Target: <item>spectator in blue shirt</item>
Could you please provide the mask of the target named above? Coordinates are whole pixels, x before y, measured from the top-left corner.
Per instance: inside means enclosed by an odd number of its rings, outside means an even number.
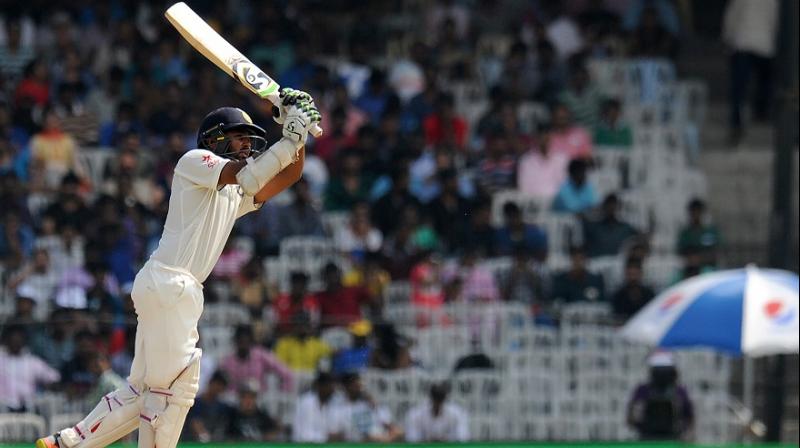
[[[359,372],[367,368],[371,357],[372,349],[368,339],[372,330],[372,326],[370,322],[366,320],[359,320],[349,325],[348,329],[352,337],[352,343],[351,347],[341,351],[334,356],[332,364],[332,373],[336,375],[350,374]]]
[[[506,256],[512,254],[516,246],[522,247],[527,251],[533,255],[534,259],[540,262],[544,261],[547,255],[548,245],[547,236],[544,231],[534,224],[524,223],[522,213],[518,205],[513,202],[507,202],[503,207],[504,221],[505,225],[497,230],[495,234],[495,250],[497,255]]]
[[[570,162],[568,168],[568,178],[561,187],[554,200],[552,207],[554,211],[581,214],[588,211],[598,204],[597,194],[593,186],[587,180],[587,174],[588,166],[586,161],[581,159],[575,159]]]

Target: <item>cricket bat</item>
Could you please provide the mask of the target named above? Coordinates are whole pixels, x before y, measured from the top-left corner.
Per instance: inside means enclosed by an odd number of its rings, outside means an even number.
[[[260,97],[269,101],[277,107],[280,103],[279,93],[280,85],[249,60],[214,30],[184,2],[178,2],[167,9],[165,13],[166,17],[182,36],[187,41],[200,53],[251,91]],[[313,136],[319,137],[324,131],[316,124],[310,131]]]

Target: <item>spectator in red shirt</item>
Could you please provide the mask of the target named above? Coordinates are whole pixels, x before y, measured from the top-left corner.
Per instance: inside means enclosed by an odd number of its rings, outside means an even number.
[[[290,291],[287,293],[282,293],[274,300],[273,307],[277,324],[276,330],[279,335],[288,334],[292,328],[292,317],[302,312],[310,316],[312,325],[315,326],[319,324],[320,305],[315,296],[308,291],[308,275],[303,272],[295,271],[290,274]]]
[[[342,271],[335,263],[329,262],[323,268],[323,277],[325,284],[325,289],[315,294],[320,307],[321,320],[322,326],[342,326],[347,325],[362,318],[362,307],[371,305],[373,301],[366,289],[362,287],[343,287],[342,282]]]
[[[464,118],[456,115],[454,105],[454,99],[451,94],[442,93],[437,100],[434,107],[434,112],[423,120],[423,127],[427,144],[434,145],[448,144],[456,147],[460,149],[465,149],[467,137],[467,123]]]

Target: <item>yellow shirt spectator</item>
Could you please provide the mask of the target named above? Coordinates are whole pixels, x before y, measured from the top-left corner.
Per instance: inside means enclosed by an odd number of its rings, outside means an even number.
[[[320,338],[312,336],[301,338],[292,335],[279,338],[275,347],[276,356],[285,364],[293,370],[298,371],[312,372],[316,370],[321,360],[330,357],[333,351],[331,347]]]

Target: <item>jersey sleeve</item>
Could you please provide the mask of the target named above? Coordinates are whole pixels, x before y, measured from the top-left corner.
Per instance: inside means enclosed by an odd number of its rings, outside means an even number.
[[[193,149],[184,154],[179,160],[175,169],[175,174],[180,176],[201,187],[212,189],[216,189],[218,184],[221,172],[228,160],[221,157],[208,150],[197,149]]]

